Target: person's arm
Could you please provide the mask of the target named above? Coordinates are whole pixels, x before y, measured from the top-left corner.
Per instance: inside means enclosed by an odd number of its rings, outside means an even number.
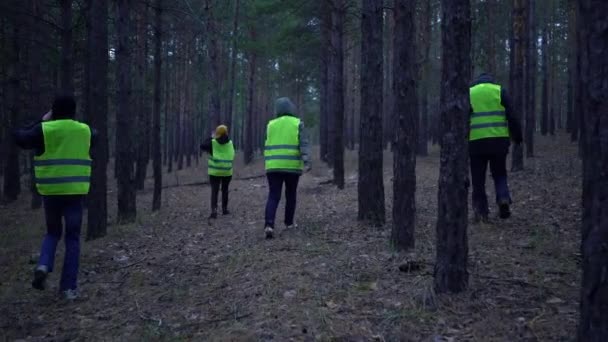
[[[522,143],[523,139],[521,124],[520,120],[513,114],[513,107],[512,109],[510,98],[506,90],[503,88],[501,91],[501,103],[505,109],[505,113],[508,124],[509,129],[511,138],[514,142],[518,144]]]
[[[303,121],[301,121],[299,127],[299,143],[300,153],[306,169],[311,169],[312,165],[311,164],[310,155],[311,155],[309,138],[305,127]]]
[[[200,146],[201,151],[208,152],[206,153],[212,154],[212,140],[213,139],[209,138],[205,140]]]
[[[19,128],[13,130],[12,134],[15,142],[20,148],[25,149],[36,149],[40,151],[44,149],[44,139],[41,122],[39,121],[29,125]]]

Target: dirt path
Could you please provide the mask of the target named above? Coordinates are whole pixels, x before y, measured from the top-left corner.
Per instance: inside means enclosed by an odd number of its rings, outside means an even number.
[[[319,185],[326,177],[327,170],[320,169],[302,178],[297,215],[299,229],[290,231],[279,230],[276,240],[263,240],[263,210],[267,190],[264,178],[233,182],[231,195],[232,215],[207,222],[209,189],[205,186],[167,187],[161,214],[149,214],[150,192],[139,195],[140,223],[131,226],[111,227],[108,238],[84,244],[80,283],[83,297],[74,303],[62,303],[56,295],[57,273],[50,278],[51,290],[38,293],[28,287],[32,265],[27,263],[39,245],[42,213],[30,214],[24,202],[0,208],[2,226],[0,304],[0,335],[7,339],[58,340],[273,340],[340,340],[344,341],[449,340],[564,340],[575,335],[579,282],[578,264],[580,173],[575,147],[558,148],[567,144],[562,136],[557,141],[539,140],[539,157],[528,162],[527,171],[512,175],[511,184],[516,202],[512,221],[470,226],[470,290],[457,296],[436,296],[431,292],[438,162],[437,153],[418,162],[418,223],[416,257],[425,264],[422,270],[410,273],[399,272],[398,267],[407,257],[393,252],[388,243],[389,226],[377,231],[356,222],[356,162],[349,156],[347,188],[340,193],[329,185]],[[386,203],[390,205],[390,165],[386,165]],[[236,176],[253,175],[262,170],[259,164]],[[188,183],[188,176],[181,176],[180,183]],[[283,220],[282,206],[276,221]]]

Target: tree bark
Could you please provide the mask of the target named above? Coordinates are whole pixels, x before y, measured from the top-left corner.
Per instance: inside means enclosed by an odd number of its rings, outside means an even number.
[[[577,42],[577,20],[576,15],[577,0],[568,0],[568,42],[569,46],[568,61],[568,82],[567,87],[568,91],[567,106],[567,127],[572,142],[578,141],[579,125],[578,115],[575,105],[576,92],[580,90],[576,89],[577,79],[576,56],[578,43]]]
[[[541,133],[544,137],[548,134],[549,128],[549,99],[548,70],[549,59],[548,56],[548,35],[546,27],[543,29],[541,50],[542,52],[542,65],[541,69],[542,79],[541,111]]]
[[[27,102],[26,109],[29,113],[28,115],[32,121],[38,120],[40,115],[48,110],[48,101],[43,97],[42,80],[44,73],[42,66],[42,54],[43,46],[37,40],[41,38],[44,34],[36,21],[35,17],[40,15],[41,8],[40,0],[30,0],[29,3],[32,15],[29,17],[27,30],[28,34],[28,58],[27,69],[29,72],[29,84],[30,88],[29,97],[32,100]],[[29,158],[31,167],[29,171],[31,200],[30,205],[31,209],[39,209],[42,205],[42,199],[37,190],[33,165],[34,151],[30,151]]]
[[[395,0],[394,13],[395,32],[394,37],[394,87],[395,100],[393,117],[396,130],[396,137],[393,152],[393,206],[392,210],[393,224],[391,235],[391,242],[398,250],[405,250],[413,248],[415,244],[416,207],[415,203],[416,183],[416,165],[417,129],[418,113],[416,84],[415,80],[418,73],[417,66],[415,22],[416,1],[406,0]]]
[[[134,156],[133,121],[130,104],[131,96],[131,70],[130,26],[131,2],[127,0],[118,0],[117,26],[116,30],[118,39],[116,54],[117,73],[116,77],[117,83],[116,144],[117,148],[116,155],[118,189],[117,193],[118,223],[131,223],[135,221],[136,215],[136,196],[134,168]]]
[[[383,86],[383,149],[387,147],[392,149],[391,145],[394,141],[396,136],[396,132],[391,126],[396,119],[392,116],[394,113],[392,107],[394,106],[395,96],[393,89],[394,89],[394,74],[393,65],[394,47],[393,42],[395,34],[395,25],[393,12],[388,8],[385,9],[384,21],[385,25],[384,36],[385,42],[383,66],[384,71]],[[395,0],[387,0],[387,7],[394,8]]]
[[[21,99],[20,99],[22,84],[19,70],[20,62],[22,16],[15,14],[12,31],[11,48],[9,55],[8,82],[8,93],[6,97],[9,103],[8,110],[8,127],[16,127],[20,113]],[[4,199],[10,201],[16,200],[21,192],[20,169],[20,165],[19,150],[13,139],[9,139],[6,148],[6,159],[4,163],[4,183],[3,185]]]
[[[362,7],[361,32],[362,36],[361,55],[361,103],[360,142],[358,167],[359,171],[358,186],[358,219],[375,226],[382,226],[385,221],[385,202],[383,178],[383,131],[382,127],[383,93],[383,47],[383,6],[382,2],[373,0],[363,0]]]
[[[320,3],[321,19],[321,50],[320,73],[320,118],[319,122],[320,148],[320,161],[329,162],[329,105],[329,96],[330,92],[329,85],[329,62],[331,51],[330,33],[331,19],[329,4],[330,4],[330,0],[322,0]]]
[[[256,71],[257,67],[257,56],[255,51],[249,52],[249,64],[248,87],[247,105],[245,123],[245,143],[243,148],[244,152],[244,160],[245,164],[249,164],[253,161],[254,153],[254,137],[255,131],[254,110],[256,92],[255,89],[257,85],[256,82],[257,75]],[[250,41],[256,41],[256,33],[255,28],[250,28]]]
[[[61,77],[60,79],[62,92],[72,95],[74,93],[73,74],[73,44],[72,11],[72,0],[60,0],[62,29],[61,38]]]
[[[468,145],[467,138],[470,109],[468,80],[471,68],[470,52],[471,46],[470,0],[442,0],[442,69],[441,92],[441,155],[438,200],[438,218],[436,228],[436,262],[434,272],[434,288],[439,293],[464,291],[468,285],[468,238],[467,234],[468,214],[467,196],[468,192]]]
[[[344,21],[346,6],[343,0],[331,0],[331,54],[330,59],[331,87],[331,107],[329,112],[333,119],[332,135],[333,179],[334,184],[340,189],[344,189],[344,141],[343,137],[344,133],[344,77],[343,73],[344,67],[344,57],[343,53],[344,49],[343,43],[344,29]]]
[[[513,109],[512,113],[520,122],[524,116],[526,108],[526,83],[524,78],[525,58],[525,45],[526,37],[529,33],[527,29],[527,0],[513,0],[513,24],[512,28],[513,36],[513,61],[511,65],[511,95]],[[512,171],[519,171],[524,169],[523,146],[520,144],[515,144],[512,150],[512,163],[511,167]]]
[[[537,57],[537,45],[536,24],[535,20],[536,14],[536,0],[529,0],[528,5],[528,47],[526,53],[526,112],[526,123],[525,127],[526,133],[526,157],[530,158],[534,156],[534,139],[536,124],[536,79]]]
[[[237,42],[238,26],[239,18],[240,0],[235,0],[235,7],[234,12],[232,44],[231,58],[230,79],[229,98],[227,102],[226,114],[226,118],[225,123],[234,134],[235,131],[233,127],[233,110],[235,98],[236,79],[237,69],[236,71],[237,51]]]
[[[152,207],[152,211],[156,211],[160,209],[161,205],[162,177],[161,133],[161,97],[162,91],[161,86],[162,52],[162,36],[163,32],[162,25],[162,10],[163,0],[156,0],[155,17],[154,64],[154,96],[153,119],[153,134],[152,138],[153,148],[153,162],[154,184]]]
[[[136,132],[137,138],[136,183],[136,188],[143,191],[150,157],[150,133],[151,129],[150,118],[150,114],[146,107],[147,99],[147,58],[148,56],[147,45],[148,7],[147,3],[142,2],[137,4],[136,35],[137,39],[136,66],[136,76],[135,83],[137,88],[134,95],[135,109],[137,116],[137,128]]]
[[[422,62],[417,72],[419,76],[419,92],[418,90],[420,104],[419,109],[420,115],[419,115],[417,135],[417,154],[420,156],[428,156],[428,100],[430,88],[429,86],[430,80],[430,51],[432,28],[431,22],[432,18],[431,1],[424,1],[422,7],[418,20],[420,32],[417,36],[419,37],[418,46],[420,49],[418,53]]]
[[[215,19],[215,8],[212,8],[218,4],[212,0],[205,0],[205,10],[207,14],[207,34],[209,38],[208,44],[210,63],[209,74],[210,78],[208,83],[211,96],[209,119],[212,128],[217,127],[222,121],[224,119],[221,114],[221,100],[220,96],[221,88],[220,74],[219,47],[217,27]]]
[[[608,43],[606,39],[608,32],[608,3],[602,0],[579,0],[583,20],[579,22],[579,28],[588,40],[583,42],[579,41],[579,48],[586,51],[580,60],[588,66],[583,74],[585,88],[581,89],[586,102],[584,121],[585,127],[583,162],[583,200],[581,253],[582,257],[582,281],[580,315],[578,334],[578,341],[605,341],[608,333],[608,247],[608,194],[608,138],[608,92],[606,80],[608,80],[608,69],[606,65],[608,58]]]
[[[90,82],[89,89],[90,113],[87,114],[91,125],[97,132],[96,143],[91,150],[92,164],[91,187],[88,199],[94,205],[89,205],[88,209],[87,240],[91,240],[105,236],[107,231],[107,174],[108,152],[108,31],[107,23],[108,15],[108,0],[90,0],[89,9],[90,30],[87,35],[87,45],[89,53],[89,74],[88,78]]]

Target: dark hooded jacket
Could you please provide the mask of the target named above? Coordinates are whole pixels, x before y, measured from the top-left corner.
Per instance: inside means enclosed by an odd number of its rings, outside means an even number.
[[[481,139],[469,142],[469,151],[470,155],[507,154],[509,150],[510,140],[518,144],[522,142],[523,139],[521,125],[520,121],[514,115],[510,99],[508,93],[504,87],[501,87],[501,105],[505,108],[505,112],[510,134],[510,138],[489,138]],[[471,87],[479,84],[488,83],[497,84],[492,76],[488,74],[482,74],[472,83]]]
[[[210,153],[208,154],[213,155],[213,149],[212,138],[209,138],[203,142],[200,146],[200,149],[205,152]],[[217,139],[218,143],[222,145],[226,144],[226,143],[230,142],[230,139],[228,135],[223,135]]]

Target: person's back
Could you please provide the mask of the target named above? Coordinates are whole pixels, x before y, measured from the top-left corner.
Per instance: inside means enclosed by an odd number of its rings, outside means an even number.
[[[77,284],[80,250],[80,234],[83,210],[83,198],[89,191],[90,185],[91,165],[90,150],[94,135],[88,125],[74,120],[76,105],[72,96],[57,96],[54,101],[52,111],[44,115],[42,121],[14,131],[16,144],[24,149],[35,149],[34,168],[36,187],[43,199],[47,229],[47,233],[43,241],[39,259],[34,274],[32,286],[43,291],[48,273],[53,271],[57,244],[63,233],[65,220],[65,253],[60,285],[60,290],[67,299],[74,299],[77,294]]]
[[[200,146],[201,150],[209,153],[208,164],[208,173],[211,186],[211,210],[210,219],[217,219],[217,206],[218,194],[221,186],[222,194],[222,214],[227,215],[230,213],[228,209],[229,191],[229,185],[232,179],[235,154],[234,144],[228,135],[228,127],[224,125],[219,125],[216,129],[211,138]]]
[[[283,184],[285,184],[286,207],[285,212],[285,226],[289,228],[294,226],[294,220],[298,182],[304,168],[310,169],[309,152],[309,146],[303,123],[296,115],[296,108],[288,98],[278,98],[275,104],[275,110],[276,118],[270,121],[267,126],[264,154],[265,166],[269,187],[269,193],[265,213],[265,234],[268,239],[273,237],[275,226],[276,211],[280,200]]]
[[[506,90],[496,83],[490,75],[482,74],[470,88],[470,100],[471,106],[469,140],[469,150],[471,166],[471,174],[473,186],[472,200],[476,221],[482,220],[486,222],[489,211],[485,189],[485,180],[487,168],[489,164],[495,185],[496,195],[496,201],[499,206],[501,218],[509,218],[511,199],[507,182],[506,159],[509,149],[511,139],[518,143],[522,142],[521,127],[516,118],[512,115],[510,103]]]

